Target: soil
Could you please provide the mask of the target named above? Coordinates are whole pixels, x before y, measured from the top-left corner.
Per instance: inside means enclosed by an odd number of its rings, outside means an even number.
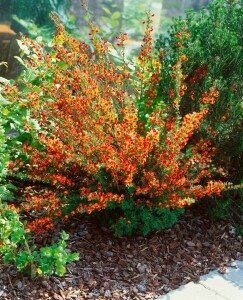
[[[227,221],[220,220],[212,222],[209,218],[206,210],[202,205],[189,208],[186,212],[172,228],[153,232],[146,237],[142,236],[124,237],[118,238],[113,236],[111,231],[101,226],[91,219],[75,218],[63,227],[59,226],[52,232],[48,232],[35,238],[35,243],[41,246],[56,242],[60,235],[60,231],[64,229],[70,236],[68,243],[68,251],[80,253],[80,260],[67,265],[67,272],[63,277],[53,276],[32,280],[25,275],[18,272],[13,266],[0,263],[0,299],[7,300],[38,300],[44,300],[53,299],[57,300],[68,299],[110,299],[114,300],[129,299],[153,299],[191,281],[198,281],[200,276],[218,268],[223,273],[226,266],[230,266],[235,259],[243,260],[243,239],[237,235],[234,227]]]

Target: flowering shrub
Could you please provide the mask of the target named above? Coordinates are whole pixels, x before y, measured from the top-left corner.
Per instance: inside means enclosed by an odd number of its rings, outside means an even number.
[[[208,108],[203,107],[198,111],[187,114],[182,118],[178,115],[172,116],[161,105],[152,106],[159,95],[154,91],[159,81],[159,61],[152,58],[151,18],[148,13],[147,26],[136,69],[130,71],[123,50],[126,34],[121,34],[117,39],[117,45],[121,47],[122,63],[118,66],[113,63],[110,54],[110,46],[99,37],[97,28],[90,22],[90,39],[94,46],[90,47],[85,43],[77,41],[65,31],[57,16],[51,15],[57,27],[57,33],[49,45],[50,51],[45,53],[43,44],[31,40],[26,37],[22,38],[22,49],[30,59],[22,61],[27,66],[19,87],[6,84],[3,94],[9,101],[29,110],[30,114],[23,125],[25,131],[33,134],[33,141],[29,144],[23,144],[21,157],[9,164],[10,169],[28,170],[30,179],[51,183],[58,190],[55,194],[51,192],[33,197],[28,196],[19,209],[36,216],[26,226],[30,231],[38,233],[53,227],[57,221],[64,220],[78,213],[91,213],[103,210],[115,209],[117,218],[113,228],[119,234],[130,234],[135,231],[146,234],[154,228],[162,228],[172,225],[184,206],[189,205],[198,199],[215,194],[219,195],[224,186],[223,182],[210,180],[211,172],[210,163],[215,150],[209,140],[200,139],[196,144],[191,145],[190,140],[208,113]],[[175,109],[179,110],[179,97],[184,96],[179,92],[173,96]],[[174,79],[180,83],[182,75],[179,66]],[[33,128],[33,120],[38,120],[39,130]],[[212,89],[212,97],[217,97]]]
[[[160,74],[161,78],[158,88],[159,97],[158,102],[162,100],[173,109],[175,93],[178,83],[175,79],[178,71],[178,63],[184,75],[180,83],[181,87],[179,93],[183,96],[180,103],[179,113],[182,117],[189,113],[214,104],[203,121],[198,132],[197,138],[204,137],[211,140],[218,151],[213,162],[224,168],[229,180],[239,183],[242,177],[242,152],[243,148],[242,131],[242,83],[241,76],[243,68],[242,59],[242,17],[240,0],[213,0],[207,10],[203,8],[199,14],[188,10],[186,20],[179,18],[175,19],[168,36],[162,36],[157,40],[156,45],[160,59],[161,70]]]

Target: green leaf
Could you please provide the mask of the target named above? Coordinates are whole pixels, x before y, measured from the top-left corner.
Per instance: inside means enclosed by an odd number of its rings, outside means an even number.
[[[121,15],[119,11],[117,11],[115,12],[111,15],[112,20],[113,19],[114,20],[115,19],[119,19]]]
[[[116,19],[112,19],[110,22],[111,26],[113,27],[117,27],[119,25],[119,21]]]
[[[71,253],[73,254],[68,254],[67,262],[69,262],[67,263],[71,262],[75,260],[79,260],[79,253]]]
[[[32,69],[27,69],[24,74],[26,76],[24,76],[26,81],[28,82],[32,82],[37,76],[36,73],[35,75]]]
[[[22,56],[20,57],[18,56],[14,56],[14,58],[18,60],[20,64],[24,66],[25,68],[26,66],[26,65],[24,61],[23,61],[21,57],[22,57],[23,57],[24,53],[23,50],[20,55],[22,54]]]
[[[128,194],[132,194],[136,191],[136,187],[132,185],[128,185],[130,186],[126,186],[126,191],[127,189]]]
[[[66,67],[68,67],[68,65],[66,63],[62,61],[58,61],[57,64],[61,69],[62,69]]]
[[[15,261],[16,265],[20,268],[22,269],[23,268],[27,266],[31,259],[31,258],[28,252],[26,251],[20,251],[17,255]]]
[[[102,7],[102,8],[109,16],[111,13],[111,11],[106,7]]]
[[[42,256],[45,257],[51,257],[52,253],[51,249],[49,248],[51,247],[44,247],[46,248],[41,248],[40,251]]]
[[[101,18],[103,22],[105,22],[107,24],[111,24],[111,20],[112,21],[110,18],[103,16]]]
[[[25,117],[27,117],[28,111],[26,108],[19,107],[18,110],[19,113]]]
[[[56,268],[56,272],[55,273],[59,276],[61,276],[65,274],[66,272],[66,268],[61,264]]]
[[[12,184],[10,183],[8,184],[7,184],[4,186],[8,189],[17,190],[18,188]]]
[[[12,113],[9,117],[11,117],[9,118],[18,124],[22,124],[23,123],[23,119],[17,114],[16,113]]]
[[[4,262],[7,263],[11,262],[12,261],[14,257],[14,253],[11,253],[9,252],[5,254],[4,257]]]
[[[63,249],[59,247],[60,248],[55,249],[53,252],[53,257],[57,260],[56,262],[57,264],[62,261],[63,257]]]
[[[62,231],[61,236],[62,240],[65,240],[63,241],[68,240],[69,236],[65,231]]]
[[[31,144],[31,146],[37,149],[38,150],[44,150],[45,148],[46,147],[42,145],[38,140],[34,140]]]
[[[25,54],[25,52],[21,50],[20,55],[20,60]]]
[[[41,261],[39,265],[40,270],[41,268],[42,274],[52,275],[53,273],[53,268],[52,264],[49,264],[44,261]]]
[[[11,238],[11,239],[13,243],[17,243],[20,242],[21,239],[22,241],[24,233],[24,229],[20,229],[17,231],[12,233]]]

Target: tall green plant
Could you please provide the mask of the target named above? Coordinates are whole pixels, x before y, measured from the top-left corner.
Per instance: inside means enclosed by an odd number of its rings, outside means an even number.
[[[180,103],[179,111],[181,116],[214,103],[207,117],[203,122],[197,138],[202,137],[210,138],[218,150],[214,162],[224,167],[230,178],[238,182],[242,176],[242,164],[243,142],[242,128],[243,124],[242,93],[243,52],[242,47],[243,38],[242,34],[243,26],[242,3],[236,0],[213,0],[207,9],[202,9],[199,14],[191,10],[187,12],[186,19],[178,18],[174,19],[174,24],[170,27],[169,37],[162,36],[157,40],[156,44],[161,66],[161,80],[158,88],[159,102],[161,98],[171,109],[172,114],[176,114],[176,109],[173,105],[173,95],[178,83],[173,79],[176,75],[175,66],[179,60],[183,75],[180,94],[184,96]],[[209,89],[214,82],[214,92]],[[216,100],[211,98],[216,95]]]

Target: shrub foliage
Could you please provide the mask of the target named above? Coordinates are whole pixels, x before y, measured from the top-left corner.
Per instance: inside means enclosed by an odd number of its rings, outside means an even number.
[[[1,95],[13,105],[28,111],[23,123],[23,132],[30,138],[28,143],[23,143],[17,158],[9,163],[10,173],[25,172],[31,179],[46,182],[55,186],[57,191],[26,198],[20,206],[19,210],[32,215],[32,220],[27,223],[26,227],[33,232],[39,233],[52,227],[58,222],[78,213],[91,213],[103,210],[115,210],[117,217],[112,227],[119,234],[138,232],[146,234],[155,228],[162,228],[172,225],[185,205],[189,205],[199,199],[215,193],[219,195],[224,186],[223,182],[211,180],[211,161],[215,150],[208,139],[200,139],[195,144],[191,143],[193,135],[209,112],[208,107],[200,107],[192,113],[186,113],[182,118],[179,114],[173,115],[163,103],[153,106],[154,101],[158,95],[155,88],[161,79],[159,59],[152,59],[152,20],[148,13],[143,44],[136,64],[131,66],[124,57],[124,42],[128,37],[124,33],[117,37],[117,45],[121,50],[121,62],[119,66],[113,62],[111,52],[115,50],[100,38],[97,28],[90,22],[90,38],[92,46],[74,39],[65,29],[56,15],[51,15],[57,27],[57,33],[49,45],[49,52],[45,51],[42,43],[23,37],[20,45],[27,58],[22,61],[27,70],[21,76],[19,86],[7,83]],[[182,100],[180,81],[184,80],[179,61],[175,68],[175,91],[173,106],[179,111],[179,96]],[[212,83],[211,92],[211,99],[217,98],[217,91]]]
[[[211,140],[217,151],[214,161],[218,166],[224,167],[228,177],[238,183],[242,178],[242,155],[243,151],[242,128],[243,124],[242,103],[242,83],[241,76],[243,69],[242,34],[242,6],[240,1],[234,0],[213,0],[207,9],[202,9],[200,13],[196,13],[192,10],[188,11],[185,21],[180,18],[175,19],[168,36],[161,36],[156,42],[156,48],[159,53],[161,68],[161,80],[158,86],[159,97],[157,103],[162,99],[169,106],[176,115],[176,108],[174,104],[174,97],[176,93],[178,82],[175,78],[178,67],[178,62],[184,75],[181,81],[179,94],[183,96],[180,101],[179,114],[182,116],[204,107],[213,105],[208,114],[204,119],[198,132],[197,139],[201,137]]]

